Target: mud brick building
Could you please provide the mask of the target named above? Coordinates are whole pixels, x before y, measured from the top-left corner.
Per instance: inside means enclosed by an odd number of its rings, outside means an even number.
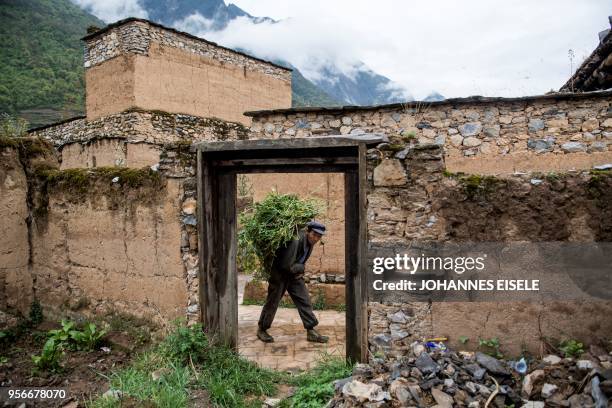
[[[201,288],[198,258],[197,171],[193,145],[216,141],[305,139],[326,136],[383,135],[385,140],[366,150],[366,177],[360,188],[367,199],[366,245],[435,241],[612,241],[612,177],[604,170],[593,173],[592,168],[612,163],[612,91],[570,92],[518,98],[461,98],[429,103],[411,103],[369,107],[291,108],[291,72],[284,68],[144,20],[129,18],[85,37],[87,115],[30,132],[52,144],[52,150],[28,153],[9,145],[0,147],[0,224],[5,232],[0,238],[0,308],[25,313],[34,298],[52,313],[102,314],[111,311],[130,313],[162,323],[183,315],[193,321],[201,318]],[[572,302],[508,303],[366,303],[367,346],[372,351],[401,356],[416,338],[447,335],[452,343],[463,335],[486,338],[501,337],[510,353],[525,349],[539,353],[543,337],[569,336],[586,342],[612,332],[611,302],[593,301]],[[341,174],[329,173],[298,179],[305,193],[317,195],[330,203],[327,216],[334,238],[314,258],[309,275],[313,281],[354,272],[345,270],[342,198],[345,193]],[[282,191],[297,183],[283,175],[250,175],[256,200],[275,185]],[[502,180],[477,200],[466,193],[466,178]],[[596,176],[598,195],[591,194]]]

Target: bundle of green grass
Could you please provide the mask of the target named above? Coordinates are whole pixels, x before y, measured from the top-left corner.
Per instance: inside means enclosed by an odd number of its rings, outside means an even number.
[[[274,256],[279,247],[296,237],[300,229],[304,228],[306,224],[321,213],[323,206],[319,200],[313,199],[300,199],[296,194],[282,194],[273,191],[261,201],[256,203],[241,213],[239,218],[240,228],[238,235],[238,263],[242,271],[251,272],[259,279],[268,279]]]

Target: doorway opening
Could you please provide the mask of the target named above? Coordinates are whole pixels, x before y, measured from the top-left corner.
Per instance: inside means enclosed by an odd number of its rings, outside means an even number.
[[[201,319],[205,327],[218,340],[238,350],[239,344],[237,247],[237,175],[259,173],[341,173],[344,179],[345,293],[345,357],[353,361],[367,361],[367,306],[368,302],[366,268],[367,225],[366,220],[366,169],[365,154],[368,145],[380,143],[382,137],[378,135],[360,135],[356,137],[317,137],[298,139],[283,139],[204,142],[196,145],[198,164],[198,210],[200,301]]]

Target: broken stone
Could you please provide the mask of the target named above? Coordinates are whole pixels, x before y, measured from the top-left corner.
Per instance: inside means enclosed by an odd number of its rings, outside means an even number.
[[[374,169],[373,174],[374,186],[398,186],[405,185],[407,181],[405,169],[399,160],[393,159],[385,159]]]
[[[463,145],[469,147],[473,147],[478,146],[482,144],[482,140],[478,138],[474,137],[465,137],[467,138],[463,139]]]
[[[476,135],[480,133],[482,129],[482,126],[480,122],[469,122],[460,126],[459,127],[459,131],[464,137],[468,136],[472,136]]]
[[[510,372],[500,361],[493,357],[477,351],[476,356],[476,361],[482,366],[487,369],[490,373],[500,375],[510,375]]]
[[[545,383],[542,387],[541,394],[544,399],[549,398],[558,390],[557,386],[553,384]]]
[[[400,403],[404,404],[413,398],[412,397],[410,391],[408,387],[410,383],[404,378],[398,378],[391,383],[389,387],[389,391],[391,396],[397,399]]]
[[[593,368],[593,364],[592,361],[588,360],[578,360],[576,364],[577,368],[581,370],[589,370]]]
[[[393,323],[404,324],[408,322],[408,319],[404,312],[400,310],[400,311],[397,312],[392,314],[388,314],[387,317],[389,321]]]
[[[523,380],[521,393],[524,398],[529,398],[532,394],[535,383],[537,381],[545,375],[545,372],[542,370],[536,370],[531,373],[525,376]]]
[[[545,408],[545,403],[540,401],[527,401],[523,406],[522,404],[522,408]]]
[[[548,355],[542,359],[542,361],[548,364],[554,365],[559,363],[563,360],[561,358],[555,355]]]
[[[582,152],[586,151],[586,147],[583,143],[577,142],[572,142],[574,141],[570,142],[566,142],[561,146],[562,150],[568,153],[578,152]]]
[[[449,395],[440,390],[436,389],[432,389],[431,393],[434,399],[440,408],[452,408],[453,404],[453,398]]]
[[[544,121],[541,119],[530,119],[528,123],[528,130],[531,132],[536,132],[540,130],[543,130],[545,126]]]
[[[478,365],[479,364],[469,364],[464,366],[464,367],[472,376],[475,380],[481,380],[484,376],[486,372],[486,370]]]
[[[421,353],[415,362],[416,367],[423,373],[426,374],[435,373],[439,371],[440,369],[439,365],[432,359],[428,353]]]

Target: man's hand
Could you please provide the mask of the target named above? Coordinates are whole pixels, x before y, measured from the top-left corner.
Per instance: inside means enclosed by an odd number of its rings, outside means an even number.
[[[292,265],[290,269],[291,273],[297,277],[304,274],[304,264],[296,263]]]

